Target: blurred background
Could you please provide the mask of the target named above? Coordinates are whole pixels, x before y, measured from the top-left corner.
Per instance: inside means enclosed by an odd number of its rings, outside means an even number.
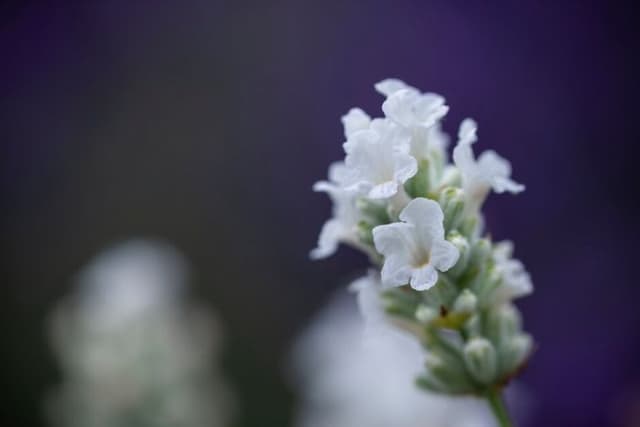
[[[489,230],[497,239],[510,238],[532,275],[537,292],[520,302],[527,327],[540,346],[522,378],[536,402],[531,426],[640,426],[640,287],[631,279],[638,235],[634,172],[639,97],[637,19],[631,4],[611,2],[311,1],[11,1],[0,2],[0,187],[1,277],[0,424],[10,426],[42,426],[42,393],[61,379],[44,326],[54,303],[72,290],[75,274],[103,248],[133,236],[148,236],[172,242],[192,265],[192,297],[216,308],[225,330],[222,366],[241,407],[235,426],[288,426],[295,398],[282,374],[291,342],[328,297],[366,267],[367,259],[345,248],[327,261],[311,263],[307,257],[331,208],[327,197],[311,192],[312,183],[325,177],[328,164],[342,157],[340,116],[355,105],[377,116],[382,99],[371,86],[385,77],[398,77],[419,88],[444,94],[451,108],[444,129],[454,134],[461,119],[470,115],[479,122],[480,149],[493,148],[512,162],[515,179],[528,187],[520,197],[491,196],[486,209]]]

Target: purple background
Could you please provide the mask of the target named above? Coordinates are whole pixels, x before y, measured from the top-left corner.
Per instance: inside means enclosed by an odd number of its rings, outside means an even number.
[[[460,120],[469,115],[479,122],[480,149],[491,147],[512,161],[515,178],[528,186],[521,196],[492,196],[486,207],[489,228],[496,239],[511,238],[536,282],[536,294],[520,302],[527,326],[540,346],[523,378],[536,402],[532,426],[640,426],[640,287],[631,278],[637,242],[635,175],[631,169],[637,153],[638,98],[637,16],[629,5],[606,2],[464,2],[460,1],[366,2],[220,2],[202,1],[5,2],[0,7],[0,77],[2,284],[0,315],[4,339],[0,360],[3,425],[40,425],[40,398],[59,378],[42,329],[52,303],[71,289],[73,274],[104,246],[130,236],[159,236],[176,244],[194,263],[196,294],[220,310],[227,327],[226,370],[237,388],[244,411],[237,426],[287,426],[294,399],[279,375],[292,338],[328,296],[366,266],[365,258],[345,248],[330,260],[312,264],[306,257],[330,208],[327,199],[310,191],[313,182],[324,177],[329,163],[342,157],[340,115],[356,104],[377,115],[381,101],[371,85],[390,75],[446,96],[451,109],[444,128],[454,133]]]

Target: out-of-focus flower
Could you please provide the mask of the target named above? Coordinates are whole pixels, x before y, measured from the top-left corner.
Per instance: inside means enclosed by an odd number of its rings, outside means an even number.
[[[227,426],[231,414],[232,398],[215,366],[221,335],[218,323],[211,312],[188,302],[183,293],[188,268],[184,259],[170,246],[156,242],[138,240],[121,244],[102,253],[79,274],[77,291],[57,306],[50,321],[52,342],[64,375],[64,383],[52,392],[47,404],[47,414],[52,425],[68,427],[118,427]]]
[[[426,290],[435,284],[438,278],[438,271],[446,271],[456,263],[459,255],[457,248],[452,244],[444,239],[443,214],[439,205],[434,201],[422,198],[418,198],[411,201],[401,213],[399,218],[402,222],[393,223],[379,226],[373,229],[373,236],[376,248],[385,258],[381,273],[383,284],[391,286],[400,286],[409,283],[415,290]]]
[[[317,247],[311,251],[311,259],[317,259],[325,258],[335,253],[340,242],[358,246],[357,225],[362,216],[356,205],[357,194],[352,191],[345,190],[344,185],[346,171],[344,163],[340,162],[336,162],[331,165],[329,169],[329,181],[321,181],[316,183],[313,187],[315,191],[324,192],[328,194],[333,203],[333,216],[323,226],[320,233]]]
[[[470,206],[475,209],[479,208],[485,199],[490,189],[498,193],[509,192],[515,194],[521,192],[525,189],[524,185],[517,183],[510,178],[511,172],[511,164],[492,150],[484,151],[476,160],[473,153],[472,145],[476,140],[476,125],[471,119],[467,119],[460,125],[459,140],[453,152],[453,158],[462,175],[462,186]]]
[[[506,300],[510,300],[528,295],[533,292],[533,285],[529,274],[526,270],[523,264],[519,260],[512,258],[513,250],[513,243],[510,241],[503,241],[494,245],[494,258],[496,267],[502,275],[503,285],[499,290],[503,292],[502,297]]]
[[[415,340],[396,331],[387,330],[382,334],[367,334],[367,340],[362,340],[365,324],[359,317],[352,296],[340,295],[322,311],[296,345],[294,353],[295,380],[301,396],[301,403],[298,410],[295,427],[491,427],[496,426],[485,401],[475,398],[449,397],[420,391],[414,384],[414,380],[423,368],[423,354],[419,345]]]

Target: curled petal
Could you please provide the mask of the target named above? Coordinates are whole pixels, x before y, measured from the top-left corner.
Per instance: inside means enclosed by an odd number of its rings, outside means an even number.
[[[431,264],[427,264],[419,268],[414,269],[411,275],[410,284],[413,289],[420,291],[426,290],[430,288],[436,284],[438,278],[438,274],[435,268]]]

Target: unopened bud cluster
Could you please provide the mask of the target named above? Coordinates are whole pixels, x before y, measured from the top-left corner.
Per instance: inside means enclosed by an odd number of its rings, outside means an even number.
[[[479,394],[502,386],[518,373],[532,351],[532,338],[522,331],[520,315],[511,300],[531,293],[533,288],[529,276],[521,262],[511,257],[513,249],[510,242],[495,243],[484,234],[481,207],[490,191],[520,193],[525,187],[511,180],[510,163],[492,151],[486,151],[476,158],[473,152],[477,126],[471,118],[462,121],[450,163],[447,149],[450,138],[442,131],[441,122],[448,110],[443,97],[430,93],[422,93],[398,80],[388,79],[374,86],[385,98],[382,107],[385,117],[372,119],[360,109],[353,108],[342,119],[345,130],[345,160],[330,165],[329,180],[316,183],[313,189],[328,193],[333,202],[333,217],[323,225],[317,248],[311,252],[312,258],[324,258],[334,253],[339,243],[351,245],[369,255],[375,267],[372,273],[358,282],[359,291],[375,294],[380,303],[363,305],[365,317],[377,317],[365,312],[377,306],[383,306],[384,317],[392,323],[415,334],[426,348],[425,373],[418,380],[419,385],[429,390],[451,394]]]

